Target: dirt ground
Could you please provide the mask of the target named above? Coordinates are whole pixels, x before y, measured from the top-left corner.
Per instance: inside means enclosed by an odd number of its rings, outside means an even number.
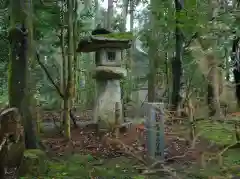
[[[99,136],[97,136],[95,132],[88,129],[83,129],[79,128],[71,130],[71,142],[66,142],[61,135],[46,133],[42,136],[43,142],[53,153],[64,156],[67,155],[71,155],[75,153],[90,154],[94,156],[112,160],[114,158],[121,156],[129,156],[133,157],[141,162],[145,161],[146,151],[144,144],[145,135],[141,137],[141,145],[139,142],[139,132],[136,131],[137,126],[132,125],[130,129],[125,134],[121,134],[117,140],[111,140],[108,142],[101,140]],[[212,141],[216,139],[221,141],[227,138],[228,133],[217,128],[220,126],[212,128],[215,124],[207,124],[201,128],[208,128],[205,133],[205,137],[198,137],[193,148],[192,143],[188,140],[189,131],[185,129],[189,128],[189,127],[177,124],[175,125],[165,124],[165,157],[166,165],[174,166],[174,168],[180,168],[180,170],[184,170],[193,166],[200,169],[202,165],[202,154],[207,153],[211,157],[216,154],[224,148],[221,144]],[[87,121],[91,119],[91,111],[81,114],[77,114],[79,121]],[[54,117],[58,120],[60,117]],[[58,116],[57,112],[54,116]],[[209,136],[211,139],[205,138]],[[50,115],[54,115],[51,112]],[[216,132],[214,132],[216,128]]]
[[[61,135],[46,133],[43,136],[43,143],[53,152],[60,155],[63,155],[75,153],[84,153],[91,154],[96,156],[115,157],[121,155],[129,154],[129,150],[137,155],[141,158],[144,158],[146,152],[145,151],[144,140],[145,136],[138,137],[141,133],[137,132],[136,126],[132,126],[126,133],[120,135],[118,139],[110,139],[110,141],[101,140],[99,136],[98,137],[94,131],[87,129],[73,128],[71,132],[71,142],[66,142]],[[200,160],[201,153],[206,151],[213,152],[219,148],[211,145],[211,143],[206,140],[202,139],[197,140],[196,145],[194,149],[190,149],[191,144],[185,138],[180,138],[177,134],[172,132],[175,126],[166,126],[165,137],[165,149],[166,147],[165,156],[166,160],[170,162],[181,162],[181,164],[188,164],[191,162],[199,162]],[[128,151],[121,146],[123,144],[127,147]],[[139,141],[139,137],[142,141],[140,145]]]
[[[129,156],[139,161],[139,163],[144,163],[146,155],[145,142],[146,135],[144,134],[140,136],[136,125],[132,125],[127,132],[120,135],[118,139],[108,138],[103,139],[98,136],[95,131],[88,128],[72,128],[71,133],[71,141],[67,142],[60,133],[56,132],[56,130],[50,130],[41,134],[41,139],[48,152],[51,156],[71,156],[75,154],[91,154],[92,156],[111,160],[123,156]],[[173,125],[167,124],[165,126],[165,164],[176,168],[180,167],[183,170],[192,166],[199,166],[196,168],[201,168],[202,162],[202,153],[216,154],[223,149],[223,145],[218,145],[211,140],[201,136],[194,142],[196,146],[192,147],[192,142],[187,141],[189,133],[186,126],[177,124]],[[226,132],[219,131],[212,133],[218,127],[212,128],[213,124],[206,123],[202,128],[211,127],[205,132],[207,136],[211,136],[216,138],[222,142],[227,135]],[[58,121],[60,117],[59,112],[49,112],[49,111],[42,114],[42,122],[53,122],[53,120]],[[78,121],[89,121],[91,118],[91,111],[78,114],[74,113],[78,117]],[[234,155],[232,158],[236,158]]]

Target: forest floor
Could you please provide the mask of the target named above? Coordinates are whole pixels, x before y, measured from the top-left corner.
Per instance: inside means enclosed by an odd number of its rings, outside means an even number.
[[[195,140],[194,144],[187,142],[189,138],[189,132],[186,125],[182,124],[174,125],[166,125],[165,133],[166,153],[166,163],[154,169],[150,169],[144,162],[143,158],[144,154],[144,147],[139,145],[136,140],[139,136],[134,125],[129,132],[120,136],[118,140],[125,144],[129,150],[124,149],[124,147],[116,147],[116,144],[112,145],[102,141],[96,135],[96,134],[88,129],[72,129],[71,134],[72,137],[71,142],[66,142],[61,135],[50,131],[45,133],[41,136],[43,142],[51,152],[52,158],[48,160],[49,169],[46,173],[42,173],[38,178],[51,179],[49,178],[62,179],[84,179],[88,178],[92,179],[97,178],[119,178],[148,179],[162,178],[203,179],[219,179],[224,178],[226,179],[236,177],[235,179],[240,178],[240,160],[239,149],[230,149],[223,153],[221,158],[217,155],[224,150],[226,146],[232,145],[236,141],[233,124],[225,124],[205,120],[197,122],[197,134],[202,134]],[[203,153],[206,158],[203,160]],[[32,175],[26,178],[33,178]]]

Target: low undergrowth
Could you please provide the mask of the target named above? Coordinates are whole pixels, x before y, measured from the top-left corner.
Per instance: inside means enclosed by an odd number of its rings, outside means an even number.
[[[235,135],[234,126],[231,124],[222,123],[209,121],[210,120],[205,120],[197,123],[197,131],[201,133],[201,137],[205,138],[211,143],[219,147],[219,151],[218,151],[209,155],[216,156],[221,153],[223,154],[221,156],[217,157],[213,160],[209,161],[210,157],[203,161],[202,161],[197,165],[192,165],[184,171],[186,177],[184,178],[195,179],[231,179],[234,177],[240,177],[240,161],[239,148],[227,149],[227,147],[236,143],[236,139]],[[206,162],[204,168],[200,167],[201,162]],[[219,164],[219,160],[221,160],[221,164]],[[222,147],[225,146],[225,148]]]
[[[34,175],[36,176],[26,174],[26,176],[20,179],[30,179],[34,178],[45,179],[73,179],[83,179],[100,177],[109,178],[124,178],[143,179],[144,177],[138,174],[138,173],[134,168],[134,163],[129,159],[125,157],[121,157],[113,159],[106,159],[108,160],[101,159],[97,159],[89,155],[85,155],[75,154],[69,157],[64,157],[56,159],[48,160],[47,162],[48,170],[44,173]]]
[[[161,178],[158,172],[155,175],[146,177],[146,176],[140,174],[134,167],[138,165],[133,160],[125,157],[120,157],[112,159],[97,159],[89,155],[85,155],[75,154],[67,158],[53,159],[47,161],[48,169],[45,173],[38,174],[30,176],[26,174],[26,176],[20,179],[30,179],[34,178],[43,179],[76,179],[99,178],[104,178],[108,179],[115,178],[120,178],[143,179],[154,179]],[[240,156],[238,150],[230,150],[224,154],[224,165],[220,167],[215,163],[209,163],[207,167],[203,169],[197,165],[192,165],[186,168],[176,169],[177,175],[185,179],[209,179],[210,177],[224,177],[225,179],[229,179],[233,176],[240,176]],[[161,176],[165,179],[166,177]],[[221,179],[217,178],[215,179]]]
[[[30,179],[34,178],[45,179],[76,179],[99,178],[109,179],[116,178],[145,179],[167,178],[166,176],[162,176],[161,173],[156,171],[153,175],[149,176],[143,175],[136,169],[139,164],[137,161],[132,158],[122,156],[115,158],[108,158],[104,159],[96,158],[90,155],[74,154],[70,156],[65,156],[55,159],[48,159],[47,164],[47,170],[43,173],[29,176],[28,174],[21,179]],[[230,179],[234,176],[240,176],[240,161],[239,148],[226,150],[223,154],[221,159],[222,161],[220,166],[217,160],[208,161],[208,158],[205,159],[205,167],[201,167],[201,161],[195,161],[186,166],[182,165],[181,161],[170,164],[170,167],[174,169],[179,177],[183,179],[214,179],[222,179],[220,178]],[[211,155],[217,155],[217,153],[222,151],[224,146],[230,145],[236,142],[233,125],[227,124],[215,123],[208,121],[202,121],[197,123],[197,133],[201,131],[202,135],[200,136],[217,146],[220,146],[218,151]],[[206,148],[206,154],[208,152]]]

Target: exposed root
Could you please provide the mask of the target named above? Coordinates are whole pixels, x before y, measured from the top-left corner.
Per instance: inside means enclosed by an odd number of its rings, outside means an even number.
[[[178,177],[176,172],[173,168],[162,165],[160,166],[163,168],[152,170],[147,169],[141,173],[144,175],[151,175],[161,172],[165,173],[169,175],[174,178],[179,179],[180,179],[179,175]]]
[[[107,136],[104,136],[103,139],[102,139],[105,144],[109,146],[112,146],[119,149],[123,149],[123,151],[122,152],[133,157],[145,165],[147,165],[146,161],[145,161],[140,157],[136,155],[133,151],[134,149],[132,147],[128,146],[125,144],[120,140],[115,138],[111,138]]]
[[[178,156],[174,156],[166,159],[165,162],[168,162],[173,161],[177,159],[180,159],[186,157],[186,156],[189,152],[191,149],[195,149],[196,143],[198,139],[201,135],[203,132],[204,131],[200,131],[194,138],[192,141],[191,145],[190,146],[187,151],[188,152],[186,152],[183,154]]]

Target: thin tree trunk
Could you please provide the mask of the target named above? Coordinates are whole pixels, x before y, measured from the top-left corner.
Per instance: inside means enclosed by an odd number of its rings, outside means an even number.
[[[77,88],[78,88],[80,87],[76,85],[78,84],[76,78],[77,80],[77,76],[78,72],[77,67],[78,55],[75,49],[77,48],[77,42],[78,44],[77,39],[78,39],[77,32],[78,28],[77,27],[78,13],[77,15],[78,5],[78,1],[76,0],[74,0],[74,14],[73,31],[73,37],[74,35],[73,42],[73,48],[74,50],[73,57],[74,55],[73,60],[73,74],[74,72],[73,79],[73,86],[74,84],[73,91],[73,97],[72,104],[74,105],[76,103],[77,97]]]
[[[107,29],[109,29],[110,31],[111,27],[112,20],[113,14],[113,0],[108,0],[108,4],[107,17]]]
[[[73,90],[72,68],[73,56],[73,2],[72,0],[68,0],[67,2],[68,12],[68,72],[67,87],[65,97],[64,109],[65,127],[65,134],[66,138],[70,140],[71,136],[70,131],[70,116],[71,102]]]
[[[122,23],[120,29],[121,32],[125,32],[126,30],[126,21],[128,13],[129,1],[130,0],[123,0],[122,17]],[[126,81],[121,81],[121,95],[122,105],[122,109],[124,109],[124,103],[125,104],[127,103],[129,98],[128,96],[129,96],[128,92],[126,88]],[[123,63],[127,65],[125,65],[127,70],[128,70],[128,68],[129,64],[128,66],[129,61],[128,63],[129,58],[127,56],[127,50],[123,50],[121,53],[121,57],[124,61]],[[124,114],[124,110],[123,111],[123,116],[126,117],[125,112]]]
[[[128,72],[129,84],[130,88],[129,93],[129,99],[132,99],[132,91],[133,87],[132,74],[133,56],[133,52],[135,48],[135,39],[133,39],[133,42],[131,48],[127,51],[129,51],[128,55],[129,55],[128,61],[129,60]],[[130,0],[130,33],[131,31],[134,35],[133,29],[134,25],[134,0]]]
[[[60,14],[61,28],[60,36],[61,48],[62,59],[61,68],[61,92],[64,96],[65,95],[66,85],[66,57],[65,48],[65,44],[64,35],[65,37],[64,28],[65,30],[64,25],[64,5],[65,5],[64,1],[62,1],[61,8],[61,16]],[[64,107],[65,99],[64,97],[61,103],[61,114],[62,130],[64,127],[65,120],[64,115]]]
[[[225,67],[226,75],[225,76],[227,81],[229,82],[230,80],[230,68],[229,64],[230,66],[229,61],[228,49],[226,48],[224,48],[225,52],[225,60],[224,58],[225,62]]]
[[[123,0],[122,16],[122,21],[120,29],[121,32],[125,32],[126,30],[126,24],[127,16],[128,12],[129,0]]]
[[[95,8],[95,26],[97,26],[100,22],[100,17],[99,8],[99,4],[98,0],[94,0]]]

